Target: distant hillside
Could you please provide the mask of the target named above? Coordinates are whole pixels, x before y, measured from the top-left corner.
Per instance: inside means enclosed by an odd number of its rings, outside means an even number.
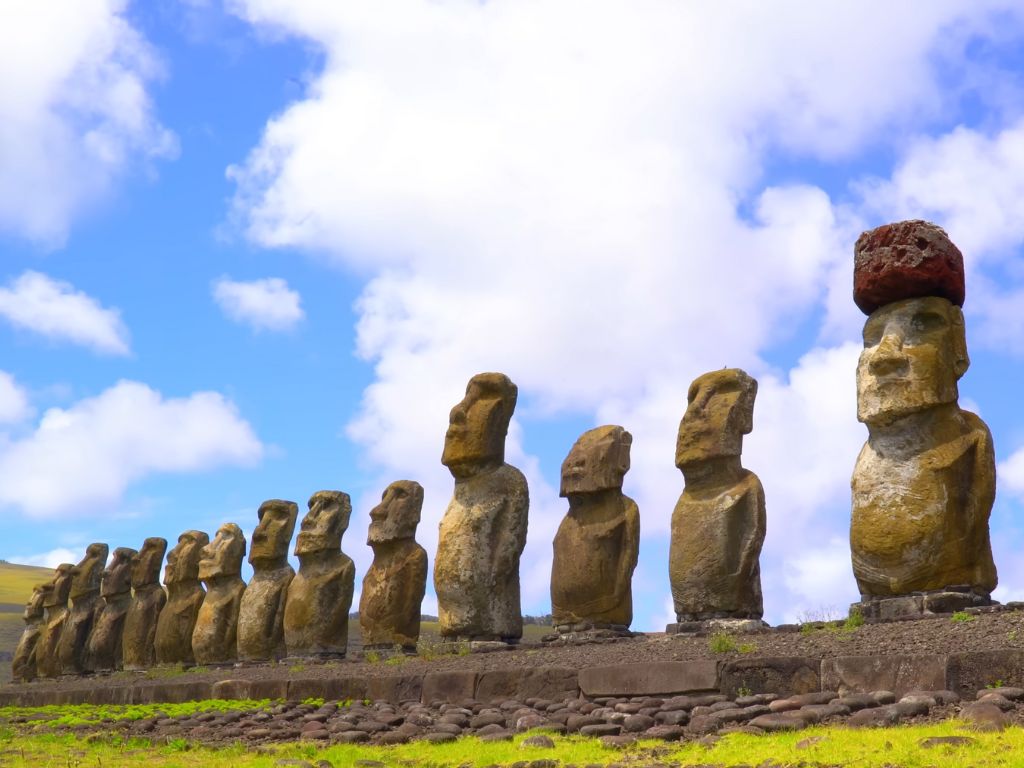
[[[47,582],[52,578],[53,569],[14,564],[0,561],[0,683],[9,681],[11,676],[10,661],[24,627],[21,615],[35,585]]]

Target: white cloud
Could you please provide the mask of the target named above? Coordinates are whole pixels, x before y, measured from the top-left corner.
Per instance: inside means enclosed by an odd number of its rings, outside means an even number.
[[[1024,446],[1016,450],[1006,459],[997,465],[997,475],[999,482],[999,490],[1010,493],[1024,501]]]
[[[0,425],[17,423],[26,419],[33,413],[27,393],[18,385],[13,376],[0,370]]]
[[[256,330],[287,330],[296,326],[304,318],[299,292],[289,289],[286,281],[280,278],[267,278],[247,282],[235,281],[223,277],[214,282],[213,291],[214,299],[228,317],[237,322],[247,324]]]
[[[198,392],[186,398],[166,399],[142,383],[122,381],[95,397],[79,401],[67,409],[53,408],[45,412],[34,432],[22,438],[9,439],[0,445],[0,506],[18,507],[30,517],[52,517],[94,514],[97,506],[115,504],[130,484],[152,474],[198,472],[225,466],[251,466],[260,460],[264,449],[248,423],[240,417],[234,405],[216,392]]]
[[[0,175],[0,229],[49,245],[60,245],[74,216],[104,197],[114,183],[134,163],[152,158],[172,156],[176,151],[176,138],[155,119],[146,84],[160,74],[160,67],[148,43],[126,18],[127,0],[82,0],[68,4],[45,0],[8,7],[0,31]]]
[[[61,564],[66,563],[74,564],[79,562],[83,556],[85,547],[77,551],[66,548],[58,548],[43,553],[8,557],[9,562],[25,565],[54,568]]]
[[[232,213],[251,239],[266,247],[302,247],[370,277],[359,301],[358,351],[377,372],[349,432],[384,477],[412,476],[428,489],[421,530],[435,532],[452,483],[438,461],[448,411],[476,371],[502,370],[520,386],[521,399],[539,412],[593,414],[595,423],[619,422],[634,432],[633,469],[626,481],[639,502],[645,532],[664,536],[682,480],[672,463],[674,439],[688,384],[698,374],[724,365],[745,367],[763,380],[747,464],[764,480],[770,513],[765,573],[775,611],[805,597],[783,578],[782,560],[806,553],[849,523],[848,480],[863,433],[854,417],[854,340],[862,322],[849,300],[851,244],[864,226],[859,209],[836,207],[822,190],[801,183],[766,188],[761,177],[770,156],[826,163],[907,135],[946,114],[960,86],[939,63],[960,60],[971,35],[988,33],[999,9],[954,3],[734,4],[417,1],[333,5],[304,0],[235,0],[237,12],[264,30],[304,37],[324,49],[326,66],[305,97],[269,122],[259,145],[229,174],[238,185]],[[543,602],[551,532],[565,510],[514,430],[507,455],[527,472],[531,485],[531,528],[523,568],[525,605]],[[820,344],[783,382],[763,360],[825,308]],[[661,608],[668,581],[637,585],[637,600]],[[1004,15],[1002,33],[1020,21]]]
[[[43,274],[28,270],[5,287],[0,287],[0,315],[13,325],[58,340],[67,341],[87,347],[104,354],[125,355],[130,353],[128,332],[121,319],[119,311],[102,307],[96,300],[65,282],[55,280]]]

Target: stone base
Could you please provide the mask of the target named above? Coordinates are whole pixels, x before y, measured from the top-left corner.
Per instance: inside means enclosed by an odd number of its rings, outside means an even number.
[[[850,615],[858,613],[868,622],[887,622],[945,615],[974,608],[996,605],[987,592],[976,591],[971,586],[952,586],[944,589],[890,597],[877,598],[869,597],[850,605]]]
[[[404,646],[392,644],[388,645],[382,644],[369,644],[362,647],[364,657],[367,652],[372,652],[382,659],[405,656],[413,656],[417,655],[417,650],[416,646]]]
[[[483,653],[515,650],[519,640],[514,641],[461,638],[453,638],[449,637],[442,640],[437,647],[437,651],[442,654],[456,654],[465,653],[467,649],[471,653]]]
[[[733,634],[755,633],[764,631],[768,629],[768,624],[761,619],[721,618],[692,621],[681,621],[667,625],[665,632],[669,635],[704,635],[719,632],[727,632]]]
[[[314,664],[331,662],[344,660],[347,655],[343,652],[324,652],[304,655],[290,655],[281,660],[280,664],[292,666],[298,664]]]
[[[540,642],[551,645],[579,645],[597,643],[613,642],[617,640],[635,637],[639,634],[629,630],[628,626],[624,625],[598,624],[587,622],[575,624],[556,624],[554,628],[555,632],[542,637]]]

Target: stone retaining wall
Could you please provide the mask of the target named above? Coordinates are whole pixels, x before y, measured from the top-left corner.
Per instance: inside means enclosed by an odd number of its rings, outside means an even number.
[[[1024,686],[1024,650],[1005,650],[939,655],[848,656],[820,659],[804,657],[749,658],[626,664],[578,669],[564,667],[434,672],[383,677],[297,676],[282,672],[281,678],[251,679],[145,681],[123,684],[101,676],[51,688],[31,683],[0,687],[0,706],[40,706],[54,704],[116,704],[171,703],[209,699],[275,699],[299,701],[311,698],[364,700],[441,702],[523,700],[531,697],[558,700],[579,696],[650,696],[718,692],[730,697],[768,692],[783,696],[833,690],[843,694],[887,690],[899,696],[914,690],[952,690],[964,696],[991,685]]]

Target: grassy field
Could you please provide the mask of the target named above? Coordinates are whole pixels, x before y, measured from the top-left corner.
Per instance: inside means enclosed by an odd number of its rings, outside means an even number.
[[[709,745],[694,742],[675,744],[648,741],[617,749],[604,748],[597,739],[578,737],[553,737],[553,748],[523,746],[523,741],[533,733],[521,734],[510,742],[482,742],[470,736],[445,745],[414,743],[392,747],[341,745],[327,747],[298,743],[249,750],[239,745],[217,750],[196,746],[179,737],[155,746],[142,739],[124,740],[119,736],[79,739],[72,736],[20,732],[0,726],[0,764],[15,766],[146,766],[150,768],[182,768],[199,765],[211,768],[275,768],[285,760],[328,761],[335,766],[351,766],[362,760],[375,760],[387,766],[416,766],[427,767],[462,766],[476,768],[542,759],[575,764],[677,765],[682,767],[771,765],[775,768],[803,766],[855,766],[862,768],[960,766],[999,768],[1024,765],[1024,728],[1010,728],[1002,732],[977,733],[952,720],[938,725],[858,730],[818,727],[801,732],[758,736],[733,733]]]
[[[32,588],[37,585],[49,581],[54,573],[52,569],[6,563],[0,563],[0,604],[11,604],[16,605],[19,613],[31,595]]]

